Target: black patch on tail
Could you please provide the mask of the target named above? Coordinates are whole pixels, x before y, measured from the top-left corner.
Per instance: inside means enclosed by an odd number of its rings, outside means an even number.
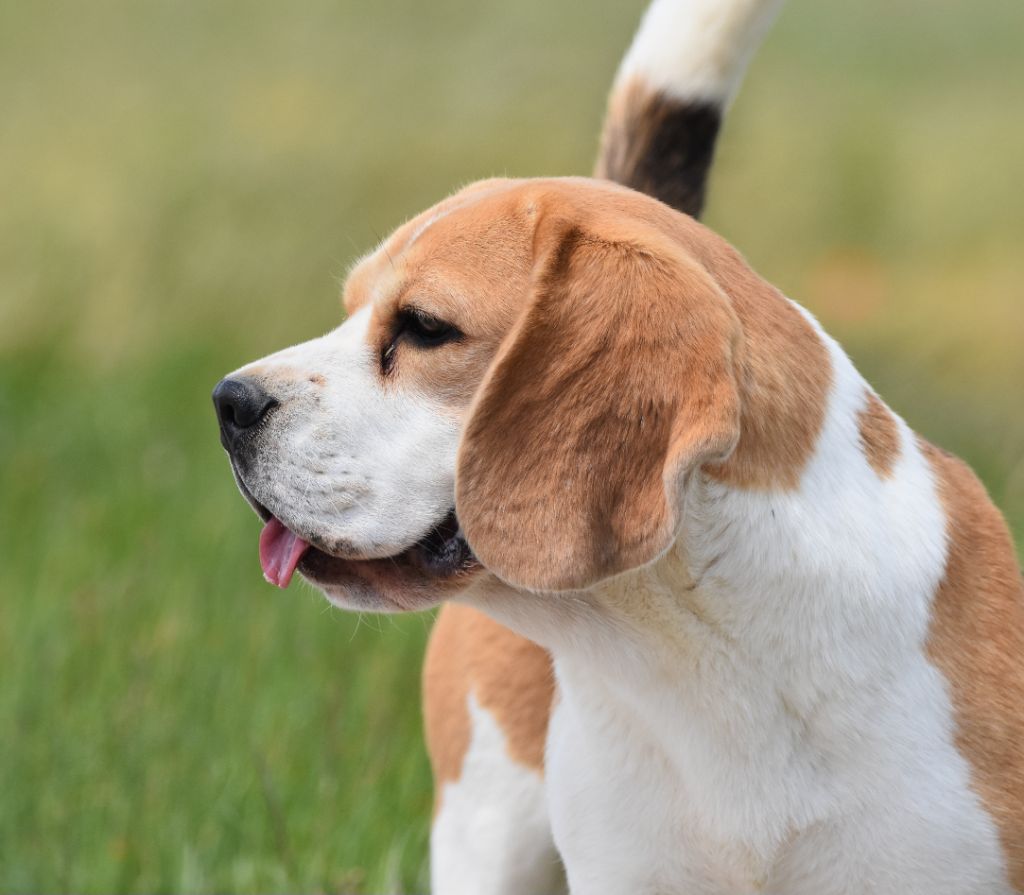
[[[647,93],[639,97],[635,93],[626,100],[621,114],[610,114],[602,140],[602,146],[596,174],[656,198],[682,212],[698,218],[704,205],[708,176],[722,119],[720,107],[710,103],[674,99],[661,93]]]

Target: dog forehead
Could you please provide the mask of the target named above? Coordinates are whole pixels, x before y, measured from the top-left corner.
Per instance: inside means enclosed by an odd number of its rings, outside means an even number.
[[[512,191],[472,196],[447,208],[442,208],[420,221],[401,247],[401,264],[406,279],[434,292],[480,296],[499,295],[510,288],[517,289],[524,285],[532,267],[534,220],[534,211],[522,203]],[[396,243],[407,237],[405,232],[397,235]]]
[[[466,286],[476,284],[485,289],[523,272],[529,261],[529,209],[524,213],[511,186],[515,181],[483,181],[461,190],[403,224],[376,248],[357,262],[347,280],[344,292],[344,306],[350,315],[365,306],[387,300],[413,279],[428,286],[448,283]]]
[[[717,243],[711,233],[690,218],[678,214],[657,201],[616,184],[584,178],[547,178],[537,179],[485,181],[468,186],[405,223],[354,267],[345,286],[344,303],[349,315],[369,304],[388,311],[397,298],[411,293],[426,301],[431,312],[454,317],[469,312],[485,334],[506,326],[528,292],[535,261],[546,252],[545,238],[556,238],[566,227],[544,225],[553,221],[582,228],[598,240],[643,246],[655,252],[670,244],[697,260]]]

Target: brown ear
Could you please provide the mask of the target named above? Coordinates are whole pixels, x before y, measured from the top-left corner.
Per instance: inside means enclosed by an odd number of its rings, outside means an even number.
[[[705,270],[660,232],[638,225],[590,228],[550,221],[539,225],[533,290],[524,312],[500,349],[479,390],[459,450],[456,489],[456,510],[469,544],[484,565],[510,584],[536,590],[578,589],[653,560],[673,543],[680,520],[679,498],[684,476],[699,464],[729,455],[739,435],[739,399],[733,371],[733,353],[740,327],[725,296]]]

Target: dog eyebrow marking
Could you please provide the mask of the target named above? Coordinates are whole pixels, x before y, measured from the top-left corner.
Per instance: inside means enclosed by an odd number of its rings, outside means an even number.
[[[866,389],[866,406],[858,413],[858,430],[862,449],[868,462],[880,478],[885,479],[891,476],[894,465],[900,454],[901,449],[899,430],[891,413],[874,392]]]

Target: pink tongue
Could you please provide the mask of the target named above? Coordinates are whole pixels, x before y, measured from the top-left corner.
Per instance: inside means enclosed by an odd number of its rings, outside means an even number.
[[[286,528],[277,518],[271,517],[260,534],[259,543],[260,560],[265,579],[270,583],[282,588],[287,588],[298,564],[309,544]]]

